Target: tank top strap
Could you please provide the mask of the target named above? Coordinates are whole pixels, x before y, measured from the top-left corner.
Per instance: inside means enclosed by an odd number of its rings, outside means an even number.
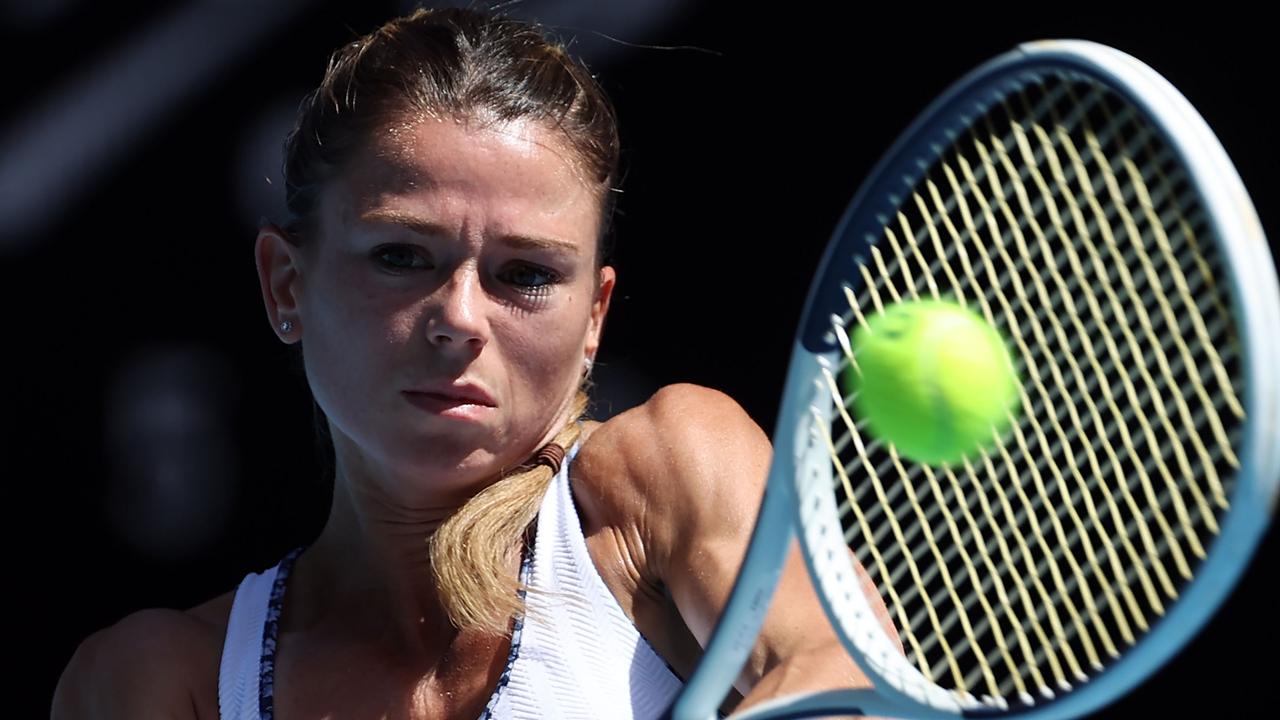
[[[280,562],[264,571],[248,573],[236,589],[228,619],[227,628],[219,669],[218,688],[219,715],[222,720],[259,720],[272,717],[271,702],[275,648],[284,591],[291,568],[304,547],[299,547],[286,554]]]

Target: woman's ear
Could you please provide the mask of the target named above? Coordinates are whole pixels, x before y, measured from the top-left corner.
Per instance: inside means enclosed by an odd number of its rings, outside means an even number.
[[[255,260],[267,315],[275,332],[285,343],[293,343],[301,337],[301,322],[297,292],[299,288],[301,251],[284,230],[269,222],[264,222],[258,232],[255,244]]]
[[[609,307],[612,294],[616,280],[616,273],[613,267],[605,265],[600,270],[595,295],[592,304],[591,313],[585,349],[588,358],[594,358],[598,350],[604,323]]]

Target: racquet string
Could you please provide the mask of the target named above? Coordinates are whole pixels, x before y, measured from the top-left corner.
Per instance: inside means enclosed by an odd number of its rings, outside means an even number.
[[[983,314],[1008,341],[1023,388],[1011,428],[992,450],[949,470],[917,465],[865,433],[833,375],[825,377],[835,412],[816,421],[829,447],[846,541],[875,580],[911,659],[927,679],[998,705],[1037,703],[1084,682],[1141,638],[1194,573],[1227,508],[1243,417],[1241,367],[1229,292],[1198,195],[1169,147],[1138,110],[1104,87],[1074,74],[1043,74],[1003,88],[954,131],[952,147],[920,162],[925,174],[886,202],[881,236],[870,239],[868,256],[853,259],[861,288],[832,326],[850,366],[857,367],[848,340],[854,326],[889,303],[924,297],[950,297]]]

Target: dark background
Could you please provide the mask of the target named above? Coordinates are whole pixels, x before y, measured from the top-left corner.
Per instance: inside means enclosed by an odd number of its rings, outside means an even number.
[[[22,683],[9,716],[46,716],[56,680],[80,639],[140,608],[187,608],[234,587],[246,572],[263,569],[319,531],[328,505],[311,436],[310,398],[266,320],[251,252],[258,216],[280,219],[279,147],[301,95],[319,81],[329,52],[407,7],[408,3],[315,1],[143,4],[1,1],[7,89],[0,126],[0,298],[3,302],[4,454],[8,459],[9,594],[17,601],[14,655]],[[620,276],[597,370],[600,418],[640,401],[667,382],[693,382],[724,390],[771,431],[795,322],[820,251],[862,178],[905,126],[938,92],[977,64],[1030,38],[1077,37],[1112,45],[1144,60],[1181,90],[1214,128],[1241,173],[1271,239],[1279,237],[1272,22],[1218,3],[1181,16],[1101,8],[1022,5],[1016,13],[966,4],[942,15],[912,4],[881,4],[874,13],[816,5],[662,1],[590,4],[525,2],[511,10],[561,27],[614,98],[620,114],[625,172],[616,261]],[[1218,617],[1153,679],[1097,717],[1167,714],[1252,715],[1275,705],[1273,608],[1266,605],[1278,555],[1274,529]]]

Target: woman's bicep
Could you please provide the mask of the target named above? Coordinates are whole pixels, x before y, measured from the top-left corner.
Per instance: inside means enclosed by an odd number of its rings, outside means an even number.
[[[658,393],[646,405],[648,427],[653,436],[644,444],[659,451],[646,456],[641,474],[646,498],[645,526],[646,564],[669,591],[683,621],[701,646],[705,647],[730,594],[749,541],[762,498],[772,452],[767,436],[736,402],[719,392],[695,386],[671,386]],[[795,639],[776,633],[761,636],[735,686],[744,692]],[[789,563],[783,579],[789,586],[796,573]],[[769,630],[781,625],[775,618]],[[801,563],[799,580],[805,580]]]
[[[700,389],[684,391],[655,408],[655,422],[670,454],[663,511],[657,515],[665,525],[657,545],[663,554],[655,562],[687,626],[704,648],[730,595],[746,552],[763,494],[772,453],[767,437],[736,403],[717,392]],[[734,685],[745,694],[768,672],[813,652],[836,661],[813,682],[826,687],[864,685],[869,681],[842,650],[834,651],[841,645],[816,595],[797,542],[793,539],[769,609],[747,661]],[[864,584],[874,594],[874,584]]]

